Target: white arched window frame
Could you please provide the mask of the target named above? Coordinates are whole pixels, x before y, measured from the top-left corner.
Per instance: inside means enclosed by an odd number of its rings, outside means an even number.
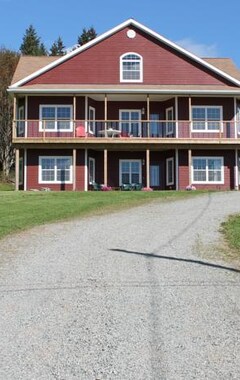
[[[134,52],[128,52],[123,54],[120,58],[120,82],[142,82],[143,80],[143,61],[142,56]]]

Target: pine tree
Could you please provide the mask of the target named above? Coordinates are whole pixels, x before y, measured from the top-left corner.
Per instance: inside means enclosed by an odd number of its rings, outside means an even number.
[[[53,43],[50,49],[50,56],[63,56],[65,53],[64,48],[65,50],[65,47],[62,40],[60,36],[59,36],[57,40]]]
[[[47,55],[47,51],[43,43],[41,43],[41,40],[32,24],[26,30],[25,34],[23,37],[23,41],[20,47],[20,52],[21,50],[22,55],[32,55],[34,56]]]
[[[78,37],[78,44],[82,46],[83,45],[97,37],[97,34],[94,28],[92,27],[88,29],[84,28],[82,32],[81,36]]]

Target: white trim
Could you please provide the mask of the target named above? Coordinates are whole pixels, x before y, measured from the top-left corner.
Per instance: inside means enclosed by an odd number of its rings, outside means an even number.
[[[21,132],[23,134],[24,132],[24,137],[26,137],[26,124],[25,109],[24,105],[22,105],[18,108],[17,117],[18,120],[17,125],[17,132],[18,136],[21,136]]]
[[[157,33],[140,23],[131,18],[106,32],[92,40],[84,45],[54,61],[42,68],[24,78],[10,86],[9,88],[13,89],[27,82],[45,72],[57,66],[72,57],[87,49],[103,40],[124,28],[128,26],[132,25],[148,34],[177,51],[188,57],[221,76],[236,84],[240,87],[240,81],[227,74],[221,70],[212,65],[181,47]]]
[[[166,184],[167,186],[174,185],[174,157],[170,157],[172,158],[167,158],[166,161]],[[172,181],[169,181],[169,169],[168,165],[171,161],[172,165],[171,163],[171,173]]]
[[[224,157],[222,156],[193,156],[192,159],[191,167],[192,183],[195,184],[224,184]],[[221,160],[221,181],[209,181],[208,178],[208,172],[209,174],[208,166],[208,162],[206,162],[206,181],[194,181],[194,175],[193,164],[194,160],[198,160],[196,159],[203,159],[207,161],[211,159],[217,159]]]
[[[85,95],[85,112],[84,110],[85,114],[85,132],[87,132],[88,124],[87,126],[88,112],[88,97],[89,96]]]
[[[234,174],[235,190],[239,190],[239,175],[238,160],[238,150],[236,147],[235,152],[235,161]]]
[[[73,182],[73,160],[72,156],[56,156],[52,155],[54,156],[39,156],[38,175],[38,183],[41,184],[72,184]],[[57,181],[56,179],[57,173],[56,160],[58,159],[69,159],[71,160],[70,169],[70,177],[69,181]],[[42,178],[42,160],[44,159],[54,159],[55,161],[54,168],[54,172],[55,180],[53,181],[43,181]]]
[[[121,167],[122,162],[130,162],[128,163],[138,162],[139,164],[139,183],[142,183],[142,160],[140,159],[120,159],[119,162],[119,186],[123,185],[122,180],[122,165]],[[132,174],[130,169],[130,175]],[[132,183],[131,180],[130,183]]]
[[[122,123],[129,123],[131,128],[131,123],[138,123],[138,136],[134,136],[137,137],[139,137],[139,134],[141,137],[141,110],[139,109],[119,109],[119,122],[120,120],[119,127],[119,128],[122,132]],[[138,120],[133,120],[131,119],[127,120],[123,120],[121,116],[122,114],[122,112],[129,112],[129,113],[133,112],[137,112],[139,116]],[[132,135],[132,132],[130,131],[129,130],[129,134]]]
[[[176,128],[175,135],[177,139],[179,135],[179,133],[178,128],[179,130],[178,114],[178,96],[175,96],[175,121],[176,119],[175,126],[175,130]]]
[[[96,117],[96,111],[95,107],[89,106],[88,113],[88,132],[92,134],[95,134],[95,130],[96,122],[95,123]],[[93,119],[90,119],[90,111],[93,111]],[[91,128],[91,123],[92,125],[93,128]]]
[[[237,138],[237,132],[238,134],[237,127],[237,99],[238,98],[234,97],[234,137]]]
[[[173,106],[169,107],[165,109],[166,127],[166,136],[172,135],[174,132],[174,127],[173,129],[174,123],[174,116],[173,118],[174,114],[174,110]],[[171,111],[172,113],[172,119],[168,119],[168,112]],[[168,121],[172,121],[172,125],[171,123],[168,123]],[[171,126],[171,129],[169,129],[169,126]]]
[[[190,120],[191,128],[191,132],[196,133],[218,133],[223,131],[223,121],[222,123],[223,117],[223,106],[216,105],[218,106],[212,105],[191,105],[191,116]],[[192,113],[194,108],[198,108],[205,109],[205,110],[213,108],[218,109],[220,109],[220,120],[218,121],[212,120],[208,120],[206,117],[206,113],[205,115],[205,119],[204,121],[194,120],[192,116]],[[205,129],[193,129],[193,123],[195,122],[204,122],[205,126]],[[218,122],[219,124],[219,129],[208,129],[208,123],[210,122]]]
[[[90,176],[90,162],[92,162],[93,166],[93,180],[91,183],[90,178],[88,178],[88,182],[90,184],[92,184],[92,182],[95,182],[96,167],[95,162],[96,161],[95,158],[91,157],[89,157],[89,162],[88,173],[88,177]]]
[[[23,185],[24,181],[24,162],[23,157],[20,157],[19,160],[19,185]]]
[[[24,191],[28,190],[27,189],[27,149],[24,149]]]
[[[120,56],[119,62],[120,68],[120,82],[123,83],[136,83],[143,82],[143,57],[139,54],[135,52],[126,52]],[[134,55],[140,58],[139,62],[140,64],[140,75],[139,79],[124,79],[123,76],[123,58],[128,55]]]
[[[27,123],[28,117],[28,95],[26,95],[25,98],[25,138],[29,137],[28,136],[28,121]]]
[[[88,191],[88,149],[85,149],[84,156],[84,191]]]
[[[70,109],[70,119],[62,120],[60,119],[58,120],[55,115],[55,119],[49,120],[54,122],[54,128],[50,129],[45,129],[45,132],[72,132],[73,130],[73,105],[71,104],[40,104],[39,107],[39,131],[42,132],[44,131],[42,119],[42,109],[47,107],[52,108],[59,109],[57,108],[65,107]],[[58,121],[64,121],[68,122],[69,120],[69,124],[70,128],[68,129],[58,129],[57,126]]]

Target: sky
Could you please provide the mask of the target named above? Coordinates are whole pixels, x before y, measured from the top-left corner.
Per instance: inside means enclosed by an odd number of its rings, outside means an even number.
[[[240,29],[239,25],[240,5],[240,0],[148,0],[22,0],[0,0],[0,46],[18,51],[24,34],[29,25],[33,25],[45,46],[49,49],[54,42],[60,35],[66,47],[70,47],[77,43],[77,38],[82,32],[83,28],[88,28],[93,26],[99,35],[114,27],[128,19],[132,18],[165,37],[201,57],[229,57],[233,59],[236,65],[240,68]]]

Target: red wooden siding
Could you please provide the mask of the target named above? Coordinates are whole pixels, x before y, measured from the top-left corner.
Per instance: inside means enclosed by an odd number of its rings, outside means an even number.
[[[47,187],[54,191],[66,190],[70,191],[73,190],[73,184],[38,184],[38,174],[39,156],[72,156],[72,150],[49,150],[45,149],[39,150],[35,150],[29,149],[27,152],[27,166],[28,164],[27,173],[27,190],[34,189],[40,189],[43,187]],[[76,172],[76,190],[84,190],[84,150],[77,150],[76,165],[77,165]]]
[[[129,39],[126,34],[129,28],[125,28],[95,45],[36,78],[35,78],[24,85],[39,84],[120,84],[119,59],[122,54],[129,52],[135,52],[139,54],[143,57],[143,84],[191,84],[234,85],[221,77],[176,51],[135,28],[137,34],[134,39]]]
[[[197,189],[222,190],[227,190],[234,189],[234,172],[235,152],[232,150],[193,150],[192,153],[192,157],[197,156],[203,156],[210,157],[214,156],[219,157],[224,157],[224,184],[197,184],[195,185]],[[189,184],[189,178],[188,157],[188,150],[179,150],[179,189],[184,190]]]

